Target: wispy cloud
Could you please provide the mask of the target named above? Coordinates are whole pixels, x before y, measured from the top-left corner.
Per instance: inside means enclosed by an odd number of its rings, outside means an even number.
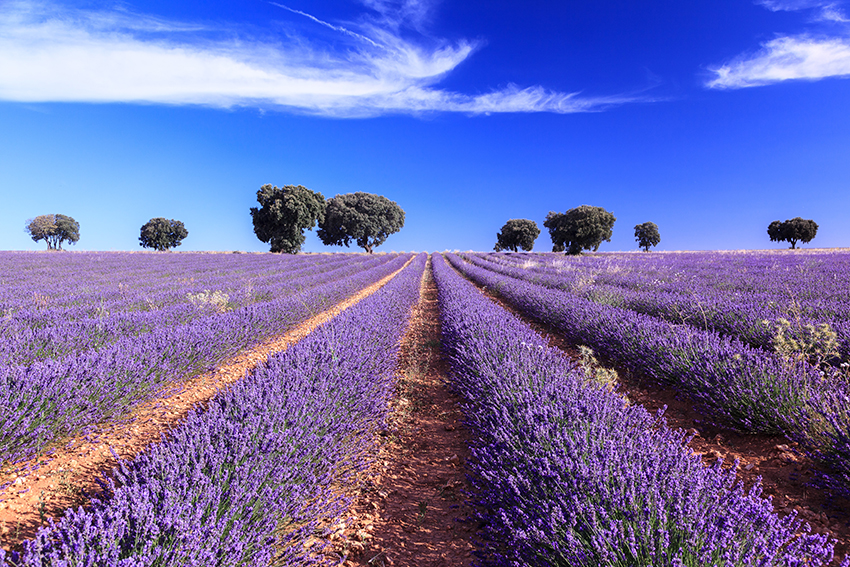
[[[790,80],[818,80],[830,77],[850,77],[850,35],[844,23],[848,22],[841,9],[840,2],[824,0],[757,0],[756,3],[772,11],[790,11],[815,10],[815,16],[809,23],[819,22],[819,34],[809,33],[790,36],[781,36],[762,44],[758,51],[740,55],[727,63],[708,68],[714,76],[705,84],[708,88],[724,89],[734,89],[767,85]]]
[[[363,35],[349,30],[345,27],[331,24],[305,12],[291,8],[285,5],[274,2],[270,2],[270,4],[291,12],[305,17],[321,25],[333,30],[350,36],[365,42],[375,47],[381,47],[381,46],[369,38]]]
[[[436,88],[440,80],[473,54],[478,46],[475,42],[424,38],[417,44],[398,30],[425,26],[432,4],[423,0],[363,0],[375,14],[356,24],[338,25],[279,3],[279,7],[336,32],[343,49],[324,46],[307,38],[253,39],[236,29],[221,30],[190,22],[176,22],[120,11],[84,11],[63,9],[55,5],[27,1],[9,2],[0,9],[0,99],[27,102],[63,101],[209,105],[216,107],[250,106],[342,117],[379,115],[385,113],[462,112],[474,114],[508,112],[549,112],[562,113],[595,111],[633,100],[626,96],[593,98],[574,93],[551,92],[539,86],[523,88],[511,86],[484,94],[469,95]]]
[[[850,22],[843,12],[837,5],[831,4],[822,6],[819,15],[820,20],[842,23],[846,23]]]
[[[750,56],[743,56],[728,64],[711,69],[715,76],[707,85],[712,88],[721,88],[732,89],[765,85],[795,79],[816,80],[825,78],[850,76],[850,41],[843,38],[819,39],[802,36],[800,37],[781,37],[765,43],[760,51]]]
[[[841,3],[835,0],[757,0],[757,4],[761,5],[772,11],[788,11],[815,10],[814,21],[848,22],[840,6]]]

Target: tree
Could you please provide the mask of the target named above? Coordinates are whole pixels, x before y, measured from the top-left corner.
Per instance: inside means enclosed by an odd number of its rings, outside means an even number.
[[[252,207],[250,211],[255,233],[261,241],[271,244],[270,252],[297,254],[305,240],[304,229],[310,229],[324,218],[326,203],[323,195],[299,185],[295,186],[288,185],[281,188],[266,183],[257,192],[257,200],[261,207]]]
[[[649,251],[650,246],[657,246],[660,242],[660,234],[657,225],[652,222],[645,222],[634,227],[635,231],[635,238],[641,248],[643,248],[645,252]]]
[[[405,214],[398,204],[382,196],[361,192],[338,195],[328,201],[324,219],[319,224],[318,236],[325,245],[345,245],[347,248],[352,240],[369,253],[376,247],[384,243],[389,235],[397,232],[404,226]]]
[[[60,214],[55,215],[57,229],[54,238],[54,247],[62,251],[62,242],[66,240],[72,244],[78,242],[80,237],[79,232],[80,224],[71,217]]]
[[[167,219],[159,217],[151,219],[145,224],[141,228],[139,240],[142,247],[147,248],[152,248],[158,251],[165,251],[180,245],[182,240],[189,234],[184,225],[181,221]]]
[[[52,243],[48,236],[55,233],[56,229],[55,219],[55,215],[52,214],[48,215],[40,215],[32,219],[28,219],[25,226],[25,229],[34,241],[45,240],[48,250],[52,250]]]
[[[573,255],[578,254],[583,250],[590,250],[597,251],[603,240],[610,242],[614,223],[616,219],[613,214],[600,207],[583,205],[561,213],[549,212],[543,225],[549,230],[553,245],[553,252],[566,252]]]
[[[784,221],[775,221],[771,222],[767,230],[769,236],[771,241],[786,241],[791,243],[791,249],[795,249],[797,242],[807,243],[814,239],[818,229],[818,225],[813,220],[809,220],[796,217],[796,218]]]
[[[540,230],[534,221],[526,219],[509,219],[503,226],[497,235],[497,242],[494,248],[495,251],[510,250],[516,253],[520,247],[526,251],[532,251],[536,238],[540,235]]]
[[[79,223],[71,217],[60,214],[49,214],[47,215],[40,215],[27,221],[25,229],[34,241],[45,240],[48,250],[62,250],[62,244],[65,240],[74,245],[79,239]]]

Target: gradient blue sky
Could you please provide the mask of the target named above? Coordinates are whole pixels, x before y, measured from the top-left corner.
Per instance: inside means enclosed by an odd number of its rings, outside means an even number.
[[[81,223],[80,250],[138,250],[139,229],[148,219],[159,216],[183,220],[190,233],[180,250],[268,250],[253,234],[249,212],[261,184],[301,184],[328,197],[357,190],[381,194],[399,203],[407,214],[406,226],[379,250],[492,249],[498,229],[510,218],[535,219],[543,230],[535,250],[552,248],[542,223],[547,213],[586,204],[605,207],[617,216],[613,239],[600,250],[637,250],[632,227],[648,220],[660,226],[662,250],[786,247],[768,240],[765,227],[773,220],[802,216],[820,223],[814,247],[850,247],[850,3],[836,0],[573,0],[569,2],[480,0],[301,0],[65,1],[0,0],[0,249],[42,249],[23,231],[26,220],[42,213],[66,213]],[[308,231],[305,251],[346,251],[324,246]]]

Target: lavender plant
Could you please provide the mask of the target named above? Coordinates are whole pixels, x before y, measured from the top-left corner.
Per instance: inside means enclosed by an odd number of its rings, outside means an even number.
[[[850,361],[850,254],[837,252],[800,254],[750,253],[738,254],[703,252],[666,254],[651,258],[612,254],[604,257],[566,258],[554,255],[529,255],[463,254],[466,259],[488,269],[557,289],[569,290],[591,300],[655,316],[676,323],[684,323],[736,337],[753,346],[779,351],[775,326],[785,319],[791,323],[782,334],[787,340],[805,340],[811,329],[825,326],[837,336],[839,356],[829,362]]]
[[[325,282],[296,292],[283,292],[267,301],[250,303],[223,313],[213,312],[192,318],[180,325],[152,324],[152,329],[145,334],[125,336],[100,349],[93,349],[55,360],[41,360],[28,364],[0,364],[0,463],[11,462],[31,456],[47,443],[79,429],[124,413],[134,404],[150,398],[162,387],[201,371],[268,336],[280,333],[398,269],[408,260],[409,256],[388,255],[363,264],[355,260],[333,271],[334,280],[324,273]],[[298,282],[289,281],[290,289],[297,289]],[[195,309],[186,299],[188,308]]]
[[[507,301],[529,316],[552,326],[572,342],[589,346],[598,354],[630,370],[673,385],[700,402],[706,411],[730,426],[745,432],[781,433],[794,425],[797,408],[806,407],[819,390],[822,381],[817,369],[803,362],[789,362],[764,350],[751,348],[740,341],[685,325],[677,325],[633,311],[595,303],[568,292],[548,288],[492,272],[465,262],[455,255],[450,254],[446,257],[466,275],[478,283],[497,290]]]
[[[465,254],[473,264],[491,273],[460,266],[479,281],[495,282],[529,314],[549,321],[577,342],[587,342],[612,359],[639,372],[664,380],[689,393],[719,418],[741,430],[782,433],[799,443],[809,456],[823,465],[822,482],[841,491],[850,493],[850,383],[847,362],[832,367],[846,345],[829,323],[804,323],[804,317],[818,315],[820,308],[836,317],[831,324],[840,330],[847,305],[839,305],[846,292],[848,255],[839,253],[804,256],[688,254],[662,260],[629,257],[629,264],[617,258],[585,259],[602,265],[580,267],[583,260],[550,259],[550,255],[489,255],[485,258]],[[691,324],[665,324],[651,317],[640,316],[633,310],[598,304],[601,298],[585,292],[597,284],[553,277],[553,271],[572,274],[591,270],[596,278],[620,284],[627,292],[644,286],[643,295],[650,298],[652,286],[668,287],[671,296],[676,285],[688,290],[718,287],[731,295],[724,303],[707,301],[707,310],[701,314],[701,320],[718,323],[722,310],[744,297],[755,298],[762,282],[767,290],[760,300],[772,310],[781,304],[781,295],[793,285],[807,301],[787,300],[775,319],[763,321],[764,343],[773,351],[746,348],[734,339],[697,331]],[[742,303],[724,313],[723,320],[753,320],[765,314]],[[512,287],[511,278],[537,282],[549,288],[548,293],[528,286]],[[783,283],[768,283],[771,274],[779,274],[775,279]],[[691,256],[702,259],[706,265],[696,265]],[[698,283],[687,279],[696,272]],[[789,313],[794,323],[780,316]],[[667,314],[663,318],[672,323],[675,319]],[[511,277],[493,279],[496,273]],[[680,269],[671,276],[672,265]],[[677,280],[668,286],[664,281]],[[649,275],[639,274],[645,268]]]
[[[735,482],[734,470],[703,466],[699,457],[686,453],[682,431],[671,431],[660,416],[651,416],[640,406],[629,406],[616,394],[585,379],[584,373],[512,315],[485,298],[435,254],[433,264],[442,312],[443,343],[452,365],[452,384],[466,400],[465,415],[475,436],[469,465],[479,518],[484,528],[483,556],[487,565],[536,566],[803,566],[824,566],[833,560],[833,544],[824,536],[809,534],[809,528],[792,514],[782,518],[772,512],[770,501],[761,498],[758,485],[748,492]]]
[[[21,553],[6,554],[0,549],[0,563],[3,567],[91,565],[118,566],[202,565],[206,566],[269,565],[293,566],[320,563],[322,523],[334,521],[347,504],[332,488],[364,465],[364,443],[386,417],[398,342],[416,298],[426,258],[424,253],[379,291],[350,308],[289,349],[279,354],[212,399],[205,410],[196,409],[164,440],[132,461],[122,463],[113,480],[107,481],[107,492],[88,507],[69,511],[64,518],[39,531],[36,539],[26,542]]]

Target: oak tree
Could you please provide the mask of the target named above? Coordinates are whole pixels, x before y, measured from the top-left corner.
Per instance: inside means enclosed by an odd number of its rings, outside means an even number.
[[[583,205],[561,213],[551,212],[547,215],[544,225],[549,230],[553,245],[553,252],[564,252],[574,255],[579,253],[583,250],[597,251],[602,241],[610,242],[614,223],[616,219],[613,214],[600,207]]]
[[[75,244],[80,239],[79,230],[80,226],[78,222],[70,216],[59,214],[50,214],[46,215],[40,215],[27,221],[25,229],[34,241],[45,240],[48,250],[62,250],[62,242],[67,241],[71,244]]]
[[[150,219],[146,224],[141,227],[141,233],[139,239],[141,246],[145,248],[152,248],[158,251],[165,251],[180,245],[183,239],[188,236],[188,232],[184,225],[181,221],[167,219],[159,217]]]
[[[818,229],[818,225],[813,220],[809,220],[796,217],[796,218],[784,221],[775,221],[771,222],[767,230],[769,236],[771,241],[786,241],[791,243],[791,249],[795,249],[797,242],[807,243],[814,239]]]
[[[657,225],[652,222],[645,222],[634,227],[635,231],[635,238],[641,248],[643,248],[645,252],[648,252],[651,246],[657,246],[660,242],[660,234]]]
[[[304,230],[312,228],[324,218],[326,203],[323,195],[300,185],[296,186],[289,185],[279,188],[266,183],[257,192],[257,200],[260,206],[250,208],[255,235],[263,242],[270,243],[270,252],[295,254],[299,252],[305,240]]]
[[[535,240],[540,235],[540,230],[535,221],[525,219],[509,219],[503,226],[497,235],[497,240],[494,251],[510,250],[516,253],[520,247],[525,251],[532,251]]]
[[[374,248],[384,243],[390,234],[398,232],[404,225],[405,213],[397,203],[382,196],[363,192],[338,195],[328,201],[323,220],[319,222],[318,236],[325,245],[345,245],[347,248],[352,241],[371,254]]]

